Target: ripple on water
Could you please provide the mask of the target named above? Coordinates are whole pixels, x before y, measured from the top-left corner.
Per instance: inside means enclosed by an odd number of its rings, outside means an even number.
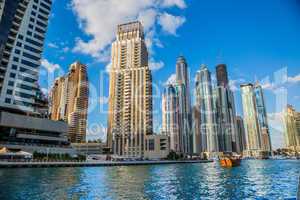
[[[298,179],[300,167],[300,161],[285,161],[267,160],[265,161],[253,160],[242,161],[241,167],[226,169],[221,168],[218,163],[196,164],[184,164],[124,167],[113,167],[107,168],[103,167],[93,168],[60,168],[38,169],[0,169],[0,200],[10,199],[87,199],[106,199],[110,200],[119,199],[151,199],[155,200],[168,199],[269,199],[279,200],[296,197]]]

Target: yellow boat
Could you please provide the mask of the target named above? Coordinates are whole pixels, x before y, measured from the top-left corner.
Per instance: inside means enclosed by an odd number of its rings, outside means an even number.
[[[227,167],[225,168],[231,167],[235,167],[240,166],[241,162],[241,159],[238,157],[224,157],[220,158],[220,165],[223,167]]]

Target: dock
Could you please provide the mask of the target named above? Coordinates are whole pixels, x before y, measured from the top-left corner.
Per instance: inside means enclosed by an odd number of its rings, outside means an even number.
[[[134,166],[153,165],[157,165],[178,164],[185,164],[206,163],[210,163],[214,161],[210,160],[191,160],[173,161],[169,161],[166,160],[162,161],[97,161],[75,162],[1,162],[0,160],[0,168],[41,168],[62,167],[102,167],[123,166]]]

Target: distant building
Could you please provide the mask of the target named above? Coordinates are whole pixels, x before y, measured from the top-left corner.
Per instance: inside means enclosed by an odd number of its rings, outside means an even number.
[[[244,151],[246,155],[253,156],[258,156],[262,150],[262,138],[261,134],[256,105],[256,101],[253,84],[245,84],[241,85],[241,90],[243,109],[244,119],[244,123],[246,135],[246,150]]]
[[[227,87],[229,83],[228,79],[227,66],[224,64],[219,64],[218,66],[217,64],[216,71],[217,85],[220,86],[224,87],[225,88]]]
[[[213,100],[213,96],[211,79],[211,75],[206,65],[202,65],[200,69],[196,75],[196,106],[199,106],[199,111],[201,115],[200,117],[201,131],[201,142],[202,152],[218,152],[218,141],[216,129],[216,114],[214,109]]]
[[[76,150],[77,154],[84,155],[99,155],[103,154],[103,149],[105,148],[106,144],[102,143],[86,142],[88,143],[73,143],[71,144],[72,148]]]
[[[148,53],[145,41],[144,33],[142,24],[139,22],[133,22],[125,24],[118,25],[117,38],[113,43],[111,57],[112,67],[110,70],[109,109],[108,119],[107,142],[108,146],[112,149],[114,153],[120,156],[131,157],[144,157],[145,139],[147,135],[151,135],[153,131],[152,122],[152,78],[151,71],[148,65]]]
[[[285,136],[285,144],[286,148],[297,149],[300,151],[300,112],[296,112],[296,110],[290,105],[288,105],[285,111],[284,115],[285,129],[285,133],[284,138]]]
[[[175,89],[173,85],[167,85],[164,91],[162,99],[162,132],[170,138],[170,149],[174,151],[179,153],[183,152],[182,146],[180,145],[181,143],[181,138],[182,130],[180,130],[179,111],[179,99]]]
[[[177,96],[178,94],[179,108],[179,121],[181,133],[180,134],[181,138],[180,139],[180,143],[182,151],[182,153],[191,155],[193,151],[193,141],[192,143],[193,135],[192,137],[193,132],[191,128],[192,128],[192,116],[191,109],[190,90],[188,70],[188,66],[186,60],[183,56],[179,56],[177,59],[176,66],[176,85],[175,85]]]
[[[237,153],[239,153],[244,151],[245,149],[246,151],[246,139],[244,123],[243,118],[239,116],[236,117],[237,125],[237,141],[238,149],[241,151]]]
[[[194,132],[193,135],[193,153],[197,155],[200,155],[204,150],[202,144],[203,146],[203,140],[205,139],[201,136],[203,136],[201,133],[201,114],[199,108],[201,106],[195,105],[192,109],[192,131]]]
[[[147,135],[145,139],[145,147],[144,158],[149,159],[162,159],[167,158],[170,152],[169,143],[169,137],[165,135],[157,135],[153,134],[151,135]]]
[[[85,142],[86,136],[87,119],[88,105],[88,95],[89,97],[88,88],[88,82],[87,71],[86,66],[78,62],[74,62],[70,67],[69,72],[66,76],[58,78],[55,82],[50,93],[51,105],[50,109],[51,119],[54,120],[61,120],[67,122],[69,126],[68,133],[69,141],[73,143],[80,143]]]
[[[270,134],[268,122],[267,117],[267,115],[265,103],[263,91],[261,85],[260,86],[257,82],[254,86],[254,91],[256,103],[256,110],[258,117],[259,126],[261,134],[261,136],[262,142],[261,140],[262,150],[265,151],[272,152],[272,148]]]
[[[219,152],[239,152],[237,143],[236,118],[236,114],[234,98],[233,92],[229,89],[228,80],[227,69],[225,64],[221,64],[216,67],[217,81],[217,86],[215,89],[216,113],[217,134],[218,136],[218,146]]]

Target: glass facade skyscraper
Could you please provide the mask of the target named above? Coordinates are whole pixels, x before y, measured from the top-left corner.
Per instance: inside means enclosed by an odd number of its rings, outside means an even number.
[[[214,109],[213,100],[213,93],[212,88],[211,75],[206,65],[202,65],[200,69],[196,75],[196,105],[199,106],[201,126],[201,139],[202,152],[218,152],[218,141],[216,129],[216,114]]]
[[[261,134],[262,142],[262,148],[264,151],[268,151],[270,152],[272,151],[272,147],[271,142],[269,128],[267,117],[267,115],[265,103],[263,91],[261,85],[260,86],[257,82],[254,86],[254,91],[256,103],[256,107],[258,118],[259,126]]]
[[[191,108],[190,93],[189,85],[188,66],[186,61],[184,57],[180,56],[177,60],[176,67],[176,84],[175,86],[176,90],[179,100],[179,118],[180,124],[182,131],[181,137],[183,153],[187,154],[191,154],[193,150],[193,145],[192,141],[193,137],[192,135],[193,133],[191,128],[192,118]]]
[[[225,64],[221,64],[216,67],[217,81],[217,86],[215,90],[216,116],[217,130],[218,138],[219,152],[240,152],[237,143],[236,119],[235,103],[233,94],[229,87],[228,82],[227,68]]]
[[[20,1],[16,0],[6,0],[1,1],[0,22],[0,88],[1,92],[0,97],[0,107],[7,109],[17,110],[27,112],[37,112],[36,108],[39,101],[40,93],[40,89],[38,85],[39,71],[44,43],[52,1],[50,0],[24,0]]]
[[[179,119],[179,98],[176,91],[175,87],[172,85],[167,85],[165,88],[162,99],[162,130],[163,134],[168,135],[170,139],[170,149],[176,152],[180,153],[184,150],[182,148],[181,133],[182,135],[181,125]]]

